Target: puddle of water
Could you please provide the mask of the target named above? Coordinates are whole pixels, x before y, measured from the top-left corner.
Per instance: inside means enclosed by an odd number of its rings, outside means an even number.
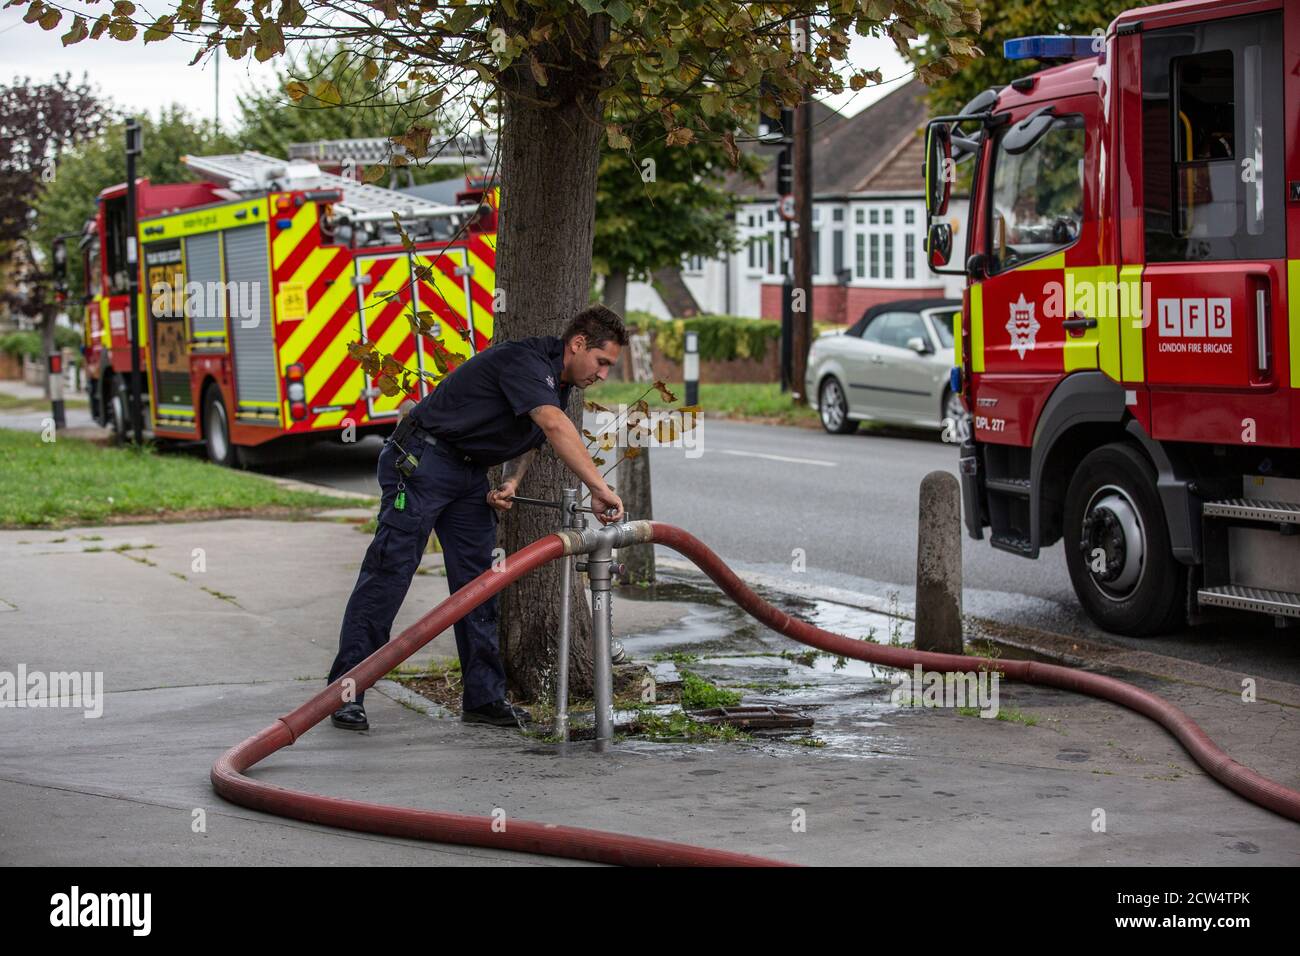
[[[815,651],[761,625],[712,587],[667,577],[652,588],[620,590],[620,596],[638,600],[671,600],[688,604],[687,614],[678,622],[651,632],[633,633],[622,639],[630,655],[645,659],[661,654],[680,655],[678,666],[743,694],[743,704],[764,703],[800,707],[816,720],[810,736],[824,743],[822,747],[801,746],[778,738],[759,738],[744,744],[695,743],[687,746],[708,750],[724,747],[745,746],[773,756],[789,757],[805,754],[861,758],[909,756],[908,748],[890,728],[911,710],[890,703],[896,669]],[[765,600],[820,628],[854,638],[872,638],[876,643],[912,646],[915,625],[911,619],[821,600],[758,591]],[[684,744],[641,742],[657,749],[638,748],[644,754]],[[994,645],[1007,659],[1023,656],[1012,648]]]

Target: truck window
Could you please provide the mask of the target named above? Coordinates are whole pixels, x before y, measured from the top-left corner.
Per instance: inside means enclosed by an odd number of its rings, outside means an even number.
[[[1083,214],[1083,166],[1085,154],[1085,133],[1081,116],[1058,118],[1033,146],[1020,154],[1006,152],[1000,139],[994,163],[991,202],[991,272],[1005,271],[1030,260],[1054,253],[1073,243],[1079,236]]]
[[[1281,16],[1272,13],[1150,31],[1143,38],[1143,142],[1145,243],[1147,261],[1236,260],[1283,257],[1284,249],[1281,156],[1282,143]]]
[[[105,220],[107,281],[110,295],[123,295],[128,293],[129,271],[127,264],[127,229],[125,196],[105,200]]]
[[[102,295],[102,280],[100,266],[99,238],[95,237],[86,245],[83,263],[84,293],[87,300]]]

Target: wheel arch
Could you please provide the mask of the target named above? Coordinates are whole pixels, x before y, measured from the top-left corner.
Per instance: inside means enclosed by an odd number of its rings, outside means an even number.
[[[1165,445],[1151,438],[1128,410],[1124,387],[1100,372],[1078,372],[1065,378],[1049,397],[1035,427],[1030,466],[1030,504],[1031,542],[1035,553],[1062,538],[1066,489],[1079,463],[1093,449],[1116,441],[1134,445],[1157,473],[1156,488],[1170,533],[1170,542],[1175,558],[1185,564],[1199,563],[1201,550],[1199,532],[1200,508],[1188,467]]]

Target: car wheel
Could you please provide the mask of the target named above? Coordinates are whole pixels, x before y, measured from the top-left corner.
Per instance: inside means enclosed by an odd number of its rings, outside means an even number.
[[[1068,570],[1077,596],[1090,618],[1105,630],[1132,636],[1149,636],[1171,630],[1184,623],[1186,572],[1172,554],[1167,524],[1157,492],[1155,471],[1137,450],[1126,444],[1110,444],[1092,451],[1078,466],[1067,490],[1065,505],[1065,548]]]
[[[239,449],[231,442],[228,414],[219,389],[213,386],[206,393],[204,403],[204,435],[208,457],[213,463],[223,467],[239,467],[240,463]]]
[[[850,434],[857,430],[859,422],[848,417],[847,399],[842,386],[836,378],[828,377],[821,386],[818,405],[821,421],[825,430],[833,434]]]

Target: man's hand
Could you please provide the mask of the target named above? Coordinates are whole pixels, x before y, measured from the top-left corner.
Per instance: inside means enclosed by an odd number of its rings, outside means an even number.
[[[503,482],[495,489],[489,491],[486,499],[489,505],[499,511],[504,512],[510,510],[513,505],[511,500],[515,495],[518,483],[514,478]]]
[[[606,485],[599,489],[591,488],[591,507],[597,518],[603,524],[608,524],[623,519],[624,509],[621,499]]]

